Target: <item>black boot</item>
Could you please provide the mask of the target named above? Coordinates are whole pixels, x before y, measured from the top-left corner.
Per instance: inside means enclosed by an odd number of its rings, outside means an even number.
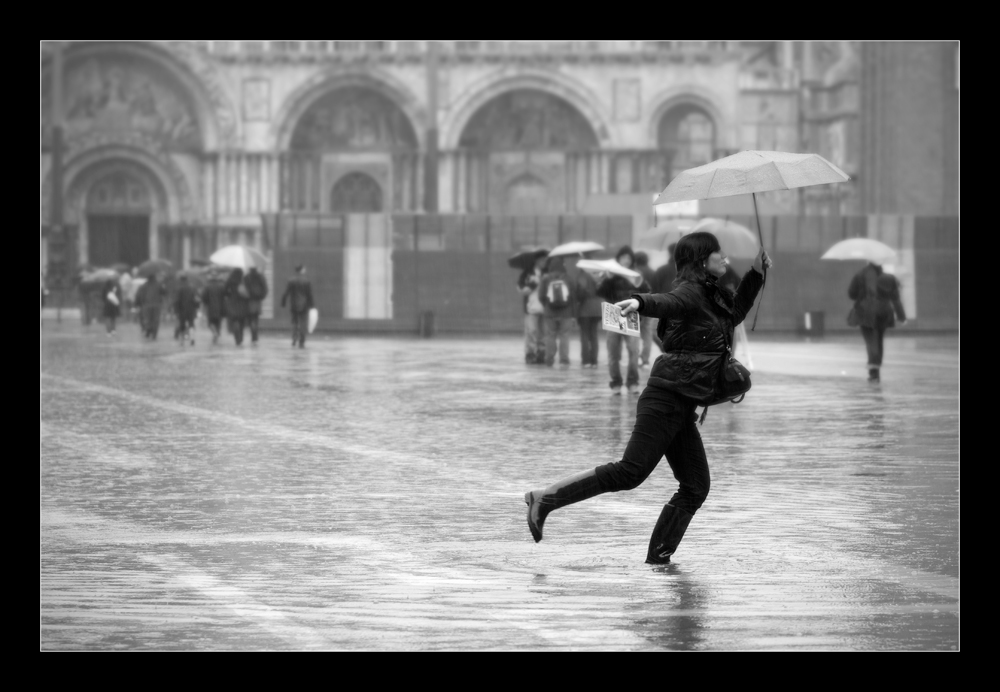
[[[879,382],[880,380],[879,367],[872,367],[874,368],[869,368],[868,372],[869,374],[868,381],[873,382]]]
[[[572,476],[554,484],[541,491],[532,491],[525,494],[525,501],[528,505],[527,516],[528,525],[535,542],[541,541],[543,525],[547,516],[552,510],[590,498],[602,493],[595,471],[592,469]]]
[[[666,504],[663,508],[651,536],[646,560],[646,564],[668,564],[671,556],[676,550],[693,516],[689,513],[670,504]]]

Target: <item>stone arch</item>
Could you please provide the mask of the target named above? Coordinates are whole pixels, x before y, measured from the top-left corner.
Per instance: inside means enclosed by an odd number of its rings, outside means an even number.
[[[334,181],[329,191],[331,211],[335,213],[376,213],[385,211],[385,191],[374,177],[363,171],[351,171],[343,174]]]
[[[272,132],[276,149],[280,151],[288,151],[296,128],[301,119],[313,105],[332,92],[345,87],[359,87],[369,89],[386,97],[402,110],[414,132],[418,148],[424,148],[425,131],[428,120],[426,110],[407,86],[394,77],[380,70],[370,69],[363,72],[334,68],[315,75],[297,88],[282,104],[275,115]]]
[[[64,59],[65,69],[68,75],[70,70],[91,60],[120,61],[124,64],[146,61],[159,70],[178,87],[182,97],[194,113],[200,151],[215,151],[232,143],[235,139],[236,116],[234,108],[220,85],[214,70],[202,65],[200,69],[193,63],[193,58],[182,50],[157,43],[125,41],[98,41],[94,42],[74,42],[67,47]],[[48,94],[45,84],[50,78],[51,61],[43,65],[43,113]]]
[[[601,105],[599,99],[585,87],[562,75],[538,70],[511,75],[501,70],[473,84],[457,97],[449,115],[441,125],[441,145],[443,149],[454,149],[458,147],[465,128],[480,109],[495,98],[508,92],[525,89],[542,91],[562,99],[574,107],[589,123],[600,145],[609,147],[613,144],[608,125],[610,118]]]
[[[732,148],[732,136],[730,125],[733,119],[727,116],[718,96],[705,88],[695,85],[686,85],[665,91],[652,100],[649,111],[651,115],[648,124],[648,142],[653,149],[659,146],[659,129],[663,117],[677,106],[694,106],[706,112],[714,122],[717,135],[717,144],[719,148]]]
[[[83,202],[90,187],[108,171],[116,167],[127,169],[145,182],[155,197],[161,221],[170,224],[192,222],[197,219],[198,211],[184,173],[165,153],[155,150],[147,143],[134,141],[129,143],[114,142],[97,144],[70,152],[64,168],[65,210],[67,223],[73,224],[83,209]],[[51,198],[51,172],[43,182],[43,220],[47,220],[50,204],[46,201]]]

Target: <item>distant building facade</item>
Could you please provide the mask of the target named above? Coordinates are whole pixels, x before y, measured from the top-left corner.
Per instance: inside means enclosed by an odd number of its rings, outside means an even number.
[[[745,148],[820,152],[855,178],[850,185],[769,195],[770,213],[864,214],[882,206],[957,209],[957,179],[952,191],[950,176],[957,171],[957,44],[878,44],[786,42],[443,42],[260,41],[114,42],[43,43],[41,71],[42,114],[41,209],[43,225],[73,227],[73,251],[78,264],[134,263],[169,251],[186,263],[211,251],[191,228],[231,228],[240,242],[260,244],[261,215],[279,212],[340,213],[455,213],[533,215],[579,213],[591,195],[650,195],[662,189],[677,172]],[[905,155],[900,147],[908,128],[938,128],[932,150]],[[927,97],[942,99],[932,112],[914,106]],[[935,169],[923,159],[936,156],[946,161]],[[885,69],[898,70],[901,82],[885,74]]]

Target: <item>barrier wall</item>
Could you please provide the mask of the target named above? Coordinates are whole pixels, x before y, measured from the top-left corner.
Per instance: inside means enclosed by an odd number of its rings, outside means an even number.
[[[321,316],[320,330],[355,332],[418,332],[423,313],[434,312],[434,329],[439,332],[520,332],[522,328],[522,300],[515,287],[518,271],[507,266],[507,258],[525,244],[552,246],[572,240],[594,240],[606,246],[605,257],[632,240],[632,217],[491,217],[470,215],[394,216],[389,226],[364,220],[364,215],[302,220],[274,219],[264,222],[274,260],[275,320],[287,324],[288,314],[277,307],[286,280],[297,263],[307,264]],[[912,321],[902,330],[957,330],[959,326],[959,219],[882,216],[868,217],[765,217],[760,220],[765,244],[775,263],[761,296],[757,331],[794,331],[801,328],[805,312],[823,312],[826,332],[849,331],[845,318],[852,305],[846,294],[851,278],[865,263],[819,260],[825,249],[844,238],[858,236],[876,237],[899,250],[900,264],[893,269],[903,284],[904,300]],[[750,267],[750,260],[735,260],[734,267],[742,273]],[[753,229],[754,218],[730,218]]]

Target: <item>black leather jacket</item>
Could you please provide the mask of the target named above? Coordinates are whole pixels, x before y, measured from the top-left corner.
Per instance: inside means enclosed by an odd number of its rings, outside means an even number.
[[[634,294],[630,296],[639,300],[640,315],[659,318],[657,330],[664,352],[653,365],[647,385],[669,390],[687,397],[699,403],[706,403],[714,399],[721,358],[732,341],[734,327],[743,321],[750,310],[763,282],[763,276],[752,268],[743,278],[735,294],[719,286],[715,278],[711,277],[703,284],[687,282],[681,284],[669,293]]]

